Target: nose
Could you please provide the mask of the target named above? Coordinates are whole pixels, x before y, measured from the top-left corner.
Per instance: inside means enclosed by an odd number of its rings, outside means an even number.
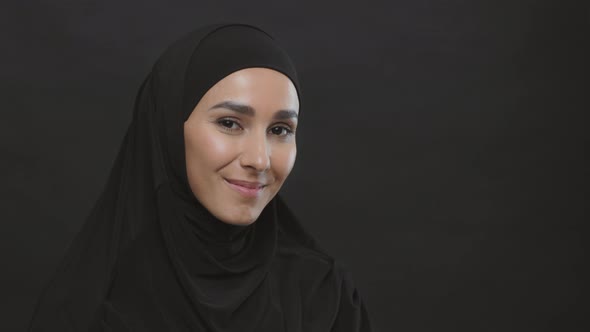
[[[266,133],[264,131],[260,132],[250,132],[244,142],[243,149],[240,160],[241,167],[249,167],[254,169],[260,173],[266,171],[270,166],[270,153],[267,141]]]

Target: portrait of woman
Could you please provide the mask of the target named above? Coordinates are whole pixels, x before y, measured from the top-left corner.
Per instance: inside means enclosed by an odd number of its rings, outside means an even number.
[[[296,136],[302,113],[307,112],[295,65],[273,35],[253,25],[234,23],[202,26],[177,40],[162,53],[141,85],[136,97],[132,117],[103,191],[38,300],[28,331],[212,331],[302,331],[371,332],[369,311],[349,271],[324,249],[302,225],[281,194],[281,188],[295,165],[297,153]]]
[[[0,221],[0,332],[62,332],[391,332],[489,332],[590,332],[585,297],[587,262],[585,228],[587,223],[586,164],[588,89],[588,8],[556,1],[386,1],[371,3],[347,1],[8,1],[2,11],[2,83]]]

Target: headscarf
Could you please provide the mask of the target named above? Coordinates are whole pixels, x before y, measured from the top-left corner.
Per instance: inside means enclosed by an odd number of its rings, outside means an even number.
[[[316,241],[302,226],[279,194],[270,201],[253,224],[245,226],[225,223],[210,213],[193,194],[188,183],[184,150],[183,125],[202,96],[221,79],[238,70],[253,67],[269,68],[285,74],[296,87],[301,109],[301,91],[294,65],[286,53],[271,35],[252,25],[235,23],[209,25],[193,31],[174,43],[160,56],[143,82],[136,97],[132,118],[103,191],[37,303],[29,331],[331,331],[370,331],[366,307],[353,283],[349,272],[321,248]]]

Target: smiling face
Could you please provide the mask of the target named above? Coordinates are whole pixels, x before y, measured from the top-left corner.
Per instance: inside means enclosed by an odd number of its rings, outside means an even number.
[[[296,157],[296,144],[295,135],[299,105],[296,88],[288,77],[277,71],[265,68],[247,68],[232,73],[218,82],[201,98],[184,125],[185,150],[187,175],[191,189],[197,199],[215,216],[226,223],[238,225],[248,225],[256,220],[264,208],[277,193],[292,170]],[[250,189],[246,187],[256,187],[255,182],[264,187],[257,189]],[[240,181],[252,182],[252,184],[238,182]]]

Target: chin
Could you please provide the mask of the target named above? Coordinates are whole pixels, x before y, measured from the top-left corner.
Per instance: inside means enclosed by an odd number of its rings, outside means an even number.
[[[239,217],[233,216],[229,216],[226,218],[219,218],[219,219],[228,224],[245,226],[249,225],[253,223],[257,220],[258,216],[259,215],[253,216],[249,215],[245,216],[244,213],[243,213],[238,216]]]
[[[239,220],[234,219],[230,219],[228,220],[222,219],[222,221],[228,224],[230,224],[240,226],[247,226],[255,222],[257,220],[255,219],[237,219]]]
[[[247,226],[252,224],[257,220],[249,220],[247,221],[239,221],[231,224],[234,224],[232,225],[243,226]]]

